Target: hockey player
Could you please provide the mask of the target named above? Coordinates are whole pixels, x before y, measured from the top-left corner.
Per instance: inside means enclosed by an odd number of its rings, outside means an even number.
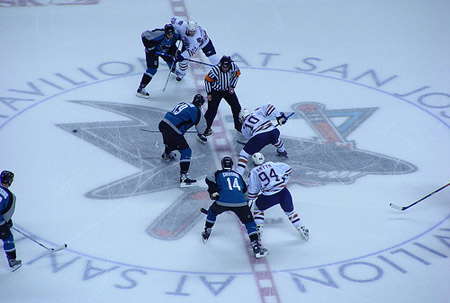
[[[176,54],[177,49],[176,42],[180,40],[180,36],[175,30],[172,24],[166,24],[164,29],[155,29],[151,31],[146,31],[141,34],[141,38],[145,48],[146,62],[147,68],[141,79],[141,81],[136,96],[144,98],[150,98],[149,94],[145,89],[156,73],[159,65],[159,56],[165,61],[170,70],[175,70],[175,62],[174,57]],[[160,55],[162,53],[168,55]]]
[[[207,123],[207,130],[205,134],[207,136],[211,135],[212,133],[211,127],[221,101],[223,98],[230,105],[233,116],[235,129],[240,133],[241,132],[242,124],[239,119],[239,113],[241,109],[235,90],[239,77],[241,73],[239,67],[233,62],[229,56],[223,56],[221,59],[219,64],[213,67],[205,77],[205,87],[207,95],[208,108],[205,114],[205,118]]]
[[[189,170],[192,151],[184,137],[184,135],[188,129],[195,125],[198,135],[202,136],[206,129],[206,123],[201,111],[201,108],[205,101],[204,97],[200,94],[196,94],[193,99],[192,103],[182,102],[176,105],[172,111],[166,113],[162,120],[160,122],[158,127],[162,135],[165,146],[164,152],[162,155],[162,159],[174,160],[176,157],[174,150],[178,150],[180,153],[180,187],[186,187],[196,185],[196,180],[191,179],[188,173]]]
[[[250,114],[247,109],[242,109],[239,114],[239,118],[242,123],[242,134],[247,141],[240,153],[236,171],[242,175],[244,174],[248,162],[248,158],[255,153],[261,151],[262,148],[269,144],[275,145],[278,155],[286,158],[288,157],[283,142],[280,138],[280,131],[271,123],[270,118],[275,118],[280,126],[286,123],[287,119],[284,113],[279,111],[271,104],[267,104],[256,109]]]
[[[256,258],[261,258],[267,255],[268,251],[260,245],[260,241],[255,222],[244,194],[248,189],[241,175],[232,170],[233,164],[232,158],[227,156],[223,158],[221,162],[222,170],[218,170],[213,174],[208,175],[205,180],[208,186],[208,191],[212,200],[215,200],[209,208],[208,211],[204,229],[202,236],[204,243],[209,239],[213,225],[214,226],[217,216],[226,211],[230,211],[234,212],[242,223],[246,227],[253,251]]]
[[[191,21],[186,22],[179,17],[174,16],[170,21],[177,32],[181,35],[181,39],[183,44],[182,49],[180,54],[176,56],[176,62],[179,62],[176,72],[176,80],[181,81],[185,75],[188,67],[188,61],[186,60],[195,55],[195,54],[200,48],[213,65],[217,65],[219,63],[219,59],[216,53],[214,46],[205,29],[197,25],[197,22]]]
[[[258,152],[251,157],[255,166],[250,172],[248,180],[248,200],[256,199],[254,206],[254,216],[258,231],[261,237],[264,220],[264,211],[277,204],[279,204],[290,221],[305,240],[309,239],[309,231],[302,223],[300,218],[294,208],[291,194],[286,187],[293,169],[288,165],[284,163],[264,162],[265,158],[262,153]]]
[[[10,230],[13,226],[12,217],[14,213],[15,207],[16,197],[9,189],[14,179],[14,174],[11,172],[6,170],[1,172],[0,177],[0,237],[3,241],[3,248],[5,252],[7,257],[8,263],[12,271],[16,270],[22,265],[22,261],[17,259],[15,246],[14,237]]]

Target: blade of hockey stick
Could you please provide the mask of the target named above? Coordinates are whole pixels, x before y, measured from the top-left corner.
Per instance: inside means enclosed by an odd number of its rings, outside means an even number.
[[[450,186],[450,183],[447,184],[439,188],[425,196],[418,200],[407,206],[403,207],[398,206],[392,203],[389,205],[395,209],[397,209],[403,211],[413,206],[429,197],[434,194],[447,187],[448,186]]]
[[[60,246],[55,248],[50,248],[51,251],[54,252],[60,251],[68,247],[67,244],[64,244]]]
[[[399,210],[404,210],[404,207],[401,207],[393,203],[388,204],[393,208]]]

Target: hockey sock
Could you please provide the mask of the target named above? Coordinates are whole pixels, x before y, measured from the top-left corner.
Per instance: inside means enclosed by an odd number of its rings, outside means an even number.
[[[145,88],[148,85],[152,78],[152,75],[148,74],[149,73],[144,73],[141,80],[140,85],[141,88]]]
[[[279,137],[277,141],[274,145],[277,149],[277,151],[281,152],[285,151],[284,144],[283,142]]]
[[[254,212],[253,213],[254,219],[256,224],[261,225],[264,223],[265,215],[264,216],[264,211],[260,210],[255,208]]]
[[[300,226],[301,226],[301,222],[300,218],[296,212],[297,211],[293,211],[291,212],[285,212],[285,213],[288,217],[290,221],[294,226],[296,228]]]

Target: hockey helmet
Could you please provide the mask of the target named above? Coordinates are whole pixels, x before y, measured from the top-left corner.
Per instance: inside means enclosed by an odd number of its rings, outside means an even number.
[[[231,157],[227,156],[225,157],[221,160],[221,162],[222,168],[227,170],[231,170],[233,166],[233,161]]]
[[[232,60],[231,60],[230,56],[223,56],[220,61],[220,66],[226,69],[230,68]]]
[[[193,99],[192,103],[198,107],[200,107],[204,104],[205,100],[203,96],[200,94],[196,94]]]
[[[256,165],[260,165],[264,163],[265,159],[264,155],[262,153],[258,152],[256,154],[255,152],[252,156],[253,163]]]
[[[3,172],[2,170],[0,177],[2,185],[3,184],[9,184],[13,182],[14,178],[14,173],[13,173],[10,171],[4,170]]]
[[[197,29],[197,22],[191,20],[187,22],[186,30],[190,32],[195,32]]]
[[[173,35],[175,31],[174,26],[171,24],[166,24],[164,28],[165,34],[166,36],[171,35]]]
[[[249,115],[250,115],[249,111],[246,109],[241,109],[241,111],[239,113],[239,120],[242,124],[244,122],[245,118]]]

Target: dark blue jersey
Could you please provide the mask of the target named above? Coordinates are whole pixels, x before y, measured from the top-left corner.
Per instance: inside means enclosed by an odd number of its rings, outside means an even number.
[[[164,29],[156,29],[152,31],[146,31],[141,34],[141,36],[144,46],[149,50],[151,50],[169,54],[173,56],[175,53],[176,47],[175,43],[180,39],[180,35],[176,32],[170,40],[165,35]]]
[[[169,125],[180,134],[184,135],[186,131],[194,125],[196,125],[197,131],[202,134],[206,128],[206,123],[202,114],[198,107],[191,103],[184,102],[180,102],[171,112],[166,113],[163,119]]]
[[[0,186],[0,224],[2,221],[6,221],[6,222],[10,220],[14,212],[15,206],[15,202],[16,198],[14,194],[7,188],[1,185]]]
[[[244,194],[247,190],[246,184],[242,178],[242,176],[236,172],[232,170],[219,170],[215,172],[214,176],[207,176],[206,182],[208,185],[208,190],[210,193],[217,192],[219,193],[219,197],[216,203],[223,206],[234,207],[239,207],[247,205],[247,202]]]

